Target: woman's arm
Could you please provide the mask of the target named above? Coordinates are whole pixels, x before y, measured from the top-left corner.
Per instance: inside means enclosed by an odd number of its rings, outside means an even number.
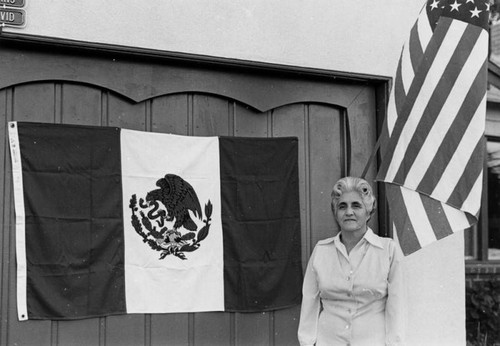
[[[309,260],[304,279],[303,286],[303,294],[298,332],[298,338],[301,346],[305,346],[314,345],[316,342],[318,320],[321,306],[317,276],[314,266],[314,261],[316,250],[315,248]]]
[[[406,328],[406,315],[407,311],[406,296],[406,285],[405,287],[401,261],[402,262],[403,256],[397,244],[393,240],[390,244],[391,248],[391,264],[388,279],[388,295],[385,314],[386,318],[386,345],[404,345],[404,341]]]

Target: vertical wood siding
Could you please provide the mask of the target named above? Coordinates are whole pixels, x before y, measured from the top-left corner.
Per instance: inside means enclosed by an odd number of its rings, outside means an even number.
[[[348,109],[330,105],[307,102],[290,104],[262,112],[230,99],[216,95],[186,92],[160,96],[137,103],[94,85],[58,82],[34,82],[0,89],[0,130],[4,135],[0,145],[0,191],[3,201],[0,217],[3,226],[0,238],[1,257],[0,290],[1,314],[0,345],[9,345],[239,345],[297,345],[296,336],[300,307],[261,313],[222,313],[216,312],[176,314],[128,315],[72,321],[17,321],[15,287],[16,282],[14,240],[15,220],[13,206],[11,169],[6,126],[9,120],[111,126],[146,131],[202,136],[218,135],[260,137],[298,136],[299,141],[300,198],[302,231],[302,253],[304,269],[314,244],[320,239],[331,236],[337,231],[330,209],[330,188],[335,181],[347,172],[347,132],[350,131],[352,146],[351,152],[353,173],[360,174],[375,142],[375,93],[373,88],[364,85]]]

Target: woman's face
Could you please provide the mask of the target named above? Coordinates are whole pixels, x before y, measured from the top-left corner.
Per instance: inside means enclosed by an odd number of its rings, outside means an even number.
[[[341,196],[339,200],[336,213],[336,217],[342,231],[351,232],[360,231],[364,232],[366,229],[366,225],[370,215],[369,214],[358,192],[344,192]]]

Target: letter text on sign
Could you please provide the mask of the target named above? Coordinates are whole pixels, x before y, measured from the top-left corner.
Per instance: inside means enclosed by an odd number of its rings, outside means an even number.
[[[0,8],[0,24],[2,25],[21,26],[25,24],[25,13],[23,10],[13,9],[4,8]]]
[[[2,5],[14,7],[24,7],[25,3],[25,1],[23,0],[0,0],[0,5]]]

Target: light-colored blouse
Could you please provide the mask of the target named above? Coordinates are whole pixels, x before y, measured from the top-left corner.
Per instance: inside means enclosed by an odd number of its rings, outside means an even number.
[[[405,290],[400,265],[401,253],[397,245],[392,239],[379,237],[369,228],[364,236],[348,254],[344,245],[340,240],[340,232],[337,236],[317,242],[308,264],[303,283],[303,296],[298,333],[300,345],[330,346],[335,345],[403,345],[405,322]]]

